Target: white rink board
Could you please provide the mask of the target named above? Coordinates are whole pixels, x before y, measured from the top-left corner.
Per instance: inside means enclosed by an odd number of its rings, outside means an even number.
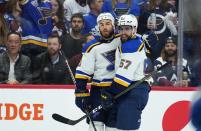
[[[13,130],[20,131],[88,131],[88,126],[85,122],[85,120],[74,126],[64,124],[54,121],[51,117],[52,113],[57,113],[65,116],[71,119],[76,119],[84,115],[76,106],[74,103],[74,89],[0,89],[0,98],[1,110],[0,118],[2,117],[3,120],[0,120],[0,131],[15,131]],[[142,117],[142,122],[140,131],[163,131],[162,122],[163,116],[168,107],[174,103],[178,101],[191,101],[193,95],[196,91],[151,91],[149,100],[148,104],[143,112]],[[19,114],[19,108],[24,102],[31,105],[30,109],[25,108],[21,114],[22,114],[26,111],[30,111],[34,112],[33,104],[43,104],[43,108],[40,107],[41,113],[37,114],[40,116],[43,115],[43,120],[33,120],[33,113],[30,120],[21,120]],[[6,110],[4,104],[9,103],[15,104],[18,109],[17,117],[12,120],[5,120]],[[189,122],[181,131],[195,131]],[[176,114],[172,116],[177,117]],[[12,115],[13,111],[11,114]],[[164,130],[165,131],[169,130]]]

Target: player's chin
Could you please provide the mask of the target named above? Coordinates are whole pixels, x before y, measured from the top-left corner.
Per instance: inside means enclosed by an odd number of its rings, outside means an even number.
[[[101,35],[105,38],[110,38],[111,36],[112,35],[108,32],[105,32]]]
[[[124,36],[126,37],[121,37],[121,42],[123,43],[127,41],[128,39],[128,37]]]

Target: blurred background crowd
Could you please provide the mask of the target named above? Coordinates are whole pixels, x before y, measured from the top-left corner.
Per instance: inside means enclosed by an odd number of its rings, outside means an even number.
[[[181,85],[184,87],[193,86],[197,86],[201,84],[201,57],[200,50],[201,52],[200,22],[199,24],[200,15],[199,6],[195,6],[201,4],[198,0],[185,0],[183,5],[184,11],[182,19],[179,19],[179,12],[180,8],[178,0],[0,0],[0,83],[17,84],[72,84],[72,76],[69,71],[69,66],[73,74],[82,56],[82,48],[85,43],[93,39],[98,39],[100,36],[97,26],[96,20],[98,15],[103,12],[110,12],[116,19],[123,14],[132,14],[136,16],[139,22],[138,33],[144,36],[147,41],[151,41],[150,44],[152,51],[152,60],[150,68],[155,68],[162,65],[166,61],[172,61],[172,65],[167,69],[161,71],[153,78],[153,85],[162,86],[176,86]],[[182,69],[181,81],[178,81],[177,69],[179,65]],[[182,64],[178,65],[178,50],[182,51]],[[178,43],[178,36],[182,33],[183,43]],[[182,32],[177,28],[183,24]]]

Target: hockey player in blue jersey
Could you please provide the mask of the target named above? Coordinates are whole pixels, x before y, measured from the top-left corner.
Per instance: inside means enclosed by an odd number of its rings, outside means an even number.
[[[115,73],[114,69],[115,57],[115,53],[117,48],[120,44],[120,40],[119,36],[115,36],[114,31],[115,26],[114,25],[114,20],[113,16],[109,13],[101,13],[97,18],[98,29],[99,29],[101,35],[100,39],[94,39],[91,41],[85,44],[82,51],[83,55],[79,66],[77,67],[76,72],[75,79],[76,77],[76,87],[77,87],[75,91],[76,101],[75,101],[77,106],[84,112],[91,110],[89,108],[93,109],[101,104],[101,89],[110,87],[113,78]],[[97,129],[97,131],[104,131],[104,124],[109,125],[113,123],[109,123],[108,118],[111,115],[106,111],[99,111],[92,116],[92,120],[93,120]],[[86,87],[87,83],[90,79],[91,83],[91,89],[89,94],[89,90]],[[90,123],[89,130],[90,131],[94,130],[93,129]],[[111,129],[108,127],[106,127],[105,131],[109,131]]]
[[[141,114],[147,103],[150,89],[149,83],[145,81],[137,86],[129,92],[115,101],[113,100],[113,96],[119,93],[128,88],[128,86],[135,83],[140,80],[145,76],[144,71],[144,67],[146,59],[147,59],[145,49],[144,43],[143,43],[141,38],[136,34],[138,23],[136,17],[132,15],[123,15],[119,18],[118,23],[120,36],[122,44],[119,48],[120,58],[120,63],[118,65],[114,79],[110,88],[103,90],[101,95],[103,108],[107,110],[111,106],[114,110],[115,114],[114,119],[116,127],[115,131],[121,131],[125,130],[134,131],[140,128],[141,120]]]

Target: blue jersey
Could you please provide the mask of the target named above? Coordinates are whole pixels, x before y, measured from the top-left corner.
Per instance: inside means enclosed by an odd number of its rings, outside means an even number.
[[[92,35],[96,36],[100,36],[99,32],[98,31],[97,23],[96,19],[97,21],[97,16],[95,15],[91,12],[88,14],[84,15],[84,17],[85,25],[82,33],[85,34],[89,34],[90,33]]]
[[[140,16],[140,9],[138,4],[133,0],[132,0],[130,5],[127,4],[129,3],[117,3],[115,6],[115,10],[114,8],[115,14],[117,17],[118,17],[124,14],[131,14],[135,16]]]
[[[101,12],[112,12],[113,11],[112,6],[112,1],[110,0],[104,0],[104,3],[102,7]]]
[[[32,44],[45,47],[47,46],[47,37],[52,31],[53,26],[51,16],[51,3],[47,0],[43,0],[45,1],[38,2],[38,0],[20,0],[20,2],[22,6],[22,44]]]
[[[116,16],[112,7],[112,0],[104,0],[104,3],[102,7],[101,12],[108,12],[112,14],[114,18],[115,16],[116,18]]]
[[[98,30],[97,23],[97,17],[99,16],[97,16],[91,12],[87,13],[89,14],[84,15],[85,26],[84,27],[82,34],[89,34],[89,33],[96,37],[97,38],[101,37],[100,36],[100,34]],[[108,12],[112,14],[113,16],[114,18],[115,16],[115,15],[112,8],[112,1],[110,0],[105,0],[101,10],[101,12]]]

